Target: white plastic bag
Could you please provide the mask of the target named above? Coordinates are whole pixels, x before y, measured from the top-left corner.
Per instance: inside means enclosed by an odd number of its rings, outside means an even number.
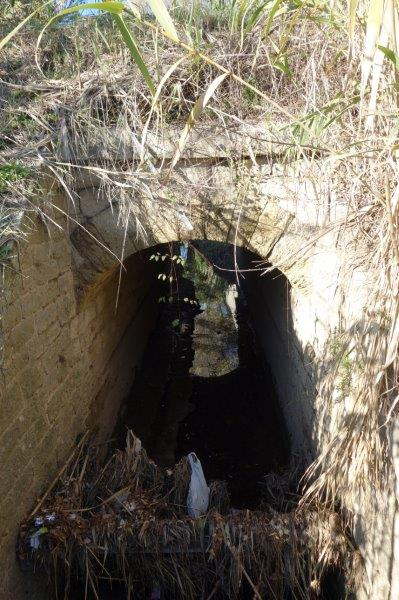
[[[207,511],[209,503],[209,490],[203,472],[201,463],[196,454],[192,452],[187,456],[191,469],[191,477],[187,500],[188,513],[190,517],[196,518],[203,514]]]

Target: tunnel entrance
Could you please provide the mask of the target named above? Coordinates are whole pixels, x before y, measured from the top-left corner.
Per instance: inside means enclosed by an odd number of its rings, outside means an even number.
[[[178,600],[277,598],[283,600],[298,598],[342,600],[351,597],[346,588],[346,573],[350,571],[353,543],[342,531],[338,536],[335,529],[339,517],[334,508],[300,507],[298,483],[302,465],[294,463],[272,371],[264,347],[275,348],[272,326],[263,332],[262,344],[250,310],[257,294],[245,273],[257,257],[222,244],[194,242],[158,246],[144,257],[153,265],[159,312],[128,396],[121,409],[112,440],[107,445],[83,438],[78,444],[74,458],[61,473],[56,489],[50,489],[36,511],[21,526],[18,552],[21,563],[32,561],[36,569],[49,572],[56,598],[83,600]],[[192,474],[187,455],[193,452],[200,458],[209,490],[209,502],[195,517],[189,512],[188,499]],[[277,306],[286,279],[277,271],[266,283],[266,292]],[[281,320],[287,313],[280,303]]]
[[[232,260],[226,260],[226,247],[209,243],[198,248],[194,244],[157,249],[152,257],[159,257],[161,275],[173,273],[173,278],[160,292],[160,314],[144,356],[142,368],[136,380],[119,425],[122,445],[124,438],[124,427],[133,430],[143,442],[150,457],[163,467],[170,468],[183,456],[195,451],[201,461],[207,478],[227,481],[232,503],[237,508],[258,508],[262,500],[262,481],[269,472],[278,472],[287,467],[289,456],[288,441],[270,368],[263,356],[253,327],[239,273],[229,269]],[[212,252],[218,255],[219,271],[212,260]],[[240,261],[249,263],[252,256],[242,256]]]

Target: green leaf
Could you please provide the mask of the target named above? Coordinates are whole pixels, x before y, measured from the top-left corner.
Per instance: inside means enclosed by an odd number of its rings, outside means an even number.
[[[266,2],[265,2],[258,7],[247,20],[246,27],[245,25],[245,30],[247,33],[251,31],[254,27],[264,11],[266,6],[272,1],[270,0],[266,0]]]
[[[106,1],[102,2],[89,2],[82,4],[76,5],[72,7],[68,8],[62,10],[50,20],[56,19],[71,13],[76,12],[87,9],[94,9],[103,10],[111,14],[121,14],[125,7],[123,2],[113,1]]]
[[[54,23],[58,21],[67,15],[87,9],[92,9],[103,10],[111,14],[120,14],[124,9],[124,5],[122,2],[112,1],[113,2],[107,1],[109,2],[97,2],[99,3],[91,2],[85,3],[62,10],[52,17],[47,22],[39,34],[36,46],[39,47],[41,43],[42,38],[46,30]]]
[[[132,56],[143,76],[145,80],[152,95],[154,95],[156,90],[153,81],[149,72],[142,58],[131,32],[120,14],[114,13],[113,17],[130,52]]]
[[[50,26],[55,22],[61,19],[65,16],[82,10],[91,9],[102,10],[111,14],[121,14],[125,7],[122,2],[114,1],[107,1],[103,2],[89,2],[82,4],[76,5],[72,7],[64,9],[60,11],[50,19],[46,24],[44,30]]]
[[[27,168],[17,163],[7,163],[4,165],[0,166],[0,193],[7,191],[12,183],[17,181],[22,178],[26,177],[31,171]]]
[[[275,1],[270,11],[266,24],[264,28],[264,34],[266,37],[269,33],[273,20],[273,19],[277,12],[283,0],[275,0]]]
[[[292,73],[292,72],[288,64],[287,59],[286,57],[282,57],[281,59],[277,59],[272,62],[274,63],[272,63],[274,67],[282,72],[289,77],[291,77]]]
[[[392,61],[396,68],[399,68],[399,62],[397,54],[395,54],[395,52],[388,48],[380,45],[378,45],[378,47],[385,56],[391,61]]]
[[[74,6],[63,10],[58,13],[48,21],[38,36],[37,47],[39,47],[44,33],[51,25],[65,16],[82,10],[89,9],[103,10],[105,12],[111,14],[134,60],[142,74],[153,96],[155,93],[155,87],[153,81],[140,53],[132,34],[121,15],[125,7],[122,2],[114,1],[106,2],[90,2]]]

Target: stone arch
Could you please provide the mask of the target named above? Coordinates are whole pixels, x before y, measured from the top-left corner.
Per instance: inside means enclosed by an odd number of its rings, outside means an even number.
[[[185,195],[191,186],[175,191],[175,184],[167,182],[155,189],[150,189],[148,194],[144,195],[131,189],[111,192],[96,179],[77,181],[74,192],[78,200],[66,210],[74,218],[70,222],[70,234],[77,282],[82,288],[89,287],[122,258],[157,244],[179,240],[200,239],[234,244],[257,254],[267,261],[276,250],[276,246],[284,236],[282,256],[287,255],[287,249],[292,249],[303,241],[305,231],[295,231],[302,226],[301,219],[295,222],[295,205],[284,205],[281,199],[271,193],[275,184],[265,183],[262,178],[271,178],[266,167],[246,169],[244,179],[226,164],[217,164],[205,167],[201,165],[187,168],[184,175],[191,183],[192,193],[188,199]],[[201,187],[201,179],[210,181],[212,185]],[[306,233],[317,224],[308,222]],[[117,193],[117,199],[113,200],[112,193]],[[310,205],[312,197],[305,201]]]

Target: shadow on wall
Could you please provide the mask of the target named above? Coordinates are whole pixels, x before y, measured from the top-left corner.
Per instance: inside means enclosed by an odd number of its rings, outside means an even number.
[[[294,323],[291,300],[291,286],[284,274],[277,269],[265,275],[263,271],[268,265],[259,256],[239,247],[235,249],[233,245],[214,242],[195,241],[194,245],[215,265],[215,272],[241,288],[243,300],[251,316],[251,323],[262,353],[261,359],[265,368],[270,371],[277,392],[279,405],[288,435],[293,459],[302,464],[304,468],[313,460],[316,451],[314,436],[316,428],[315,418],[316,414],[315,406],[318,393],[319,367],[315,361],[315,351],[310,343],[306,343],[305,348],[298,338]]]
[[[313,459],[316,448],[314,438],[315,429],[316,401],[318,393],[318,370],[312,345],[307,343],[304,349],[297,336],[294,325],[291,302],[291,287],[289,281],[281,272],[276,270],[264,276],[259,273],[247,273],[242,283],[244,289],[255,330],[264,354],[264,358],[270,368],[274,379],[290,441],[291,453],[306,467]]]

